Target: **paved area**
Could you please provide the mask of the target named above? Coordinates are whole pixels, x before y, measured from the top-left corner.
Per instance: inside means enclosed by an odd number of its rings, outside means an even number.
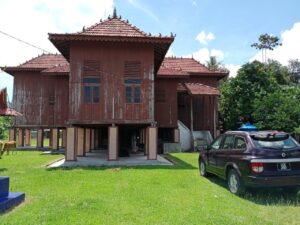
[[[165,158],[159,155],[157,156],[157,160],[147,160],[147,156],[143,154],[133,154],[129,157],[119,157],[119,160],[115,161],[108,161],[107,158],[107,152],[105,151],[96,151],[98,152],[87,153],[85,157],[77,157],[77,161],[65,161],[65,159],[62,159],[49,165],[48,164],[48,168],[69,167],[81,167],[104,166],[131,166],[154,165],[164,165],[168,166],[173,165],[172,163]]]

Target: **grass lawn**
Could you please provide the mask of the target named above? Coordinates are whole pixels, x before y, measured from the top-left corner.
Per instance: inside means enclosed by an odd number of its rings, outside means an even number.
[[[0,158],[0,176],[10,176],[11,185],[11,191],[25,191],[27,200],[20,206],[6,214],[0,215],[0,224],[65,224],[177,224],[290,224],[299,224],[300,218],[300,196],[281,196],[279,192],[270,193],[266,191],[250,194],[243,198],[232,195],[226,188],[224,183],[213,177],[209,179],[199,177],[197,166],[197,154],[182,153],[171,155],[178,164],[174,166],[150,166],[126,168],[98,168],[46,169],[45,165],[52,161],[62,157],[62,155],[40,155],[40,152],[23,152]]]

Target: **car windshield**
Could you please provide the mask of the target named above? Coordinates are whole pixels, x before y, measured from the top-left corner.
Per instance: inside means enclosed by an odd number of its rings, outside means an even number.
[[[260,148],[276,150],[285,150],[292,149],[299,146],[299,144],[291,137],[289,136],[285,139],[281,139],[277,140],[275,139],[271,140],[267,139],[261,139],[253,137],[251,137],[255,147]]]

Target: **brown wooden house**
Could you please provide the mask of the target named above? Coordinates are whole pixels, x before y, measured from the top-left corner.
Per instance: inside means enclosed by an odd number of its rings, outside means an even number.
[[[217,128],[217,111],[218,82],[228,73],[211,71],[194,59],[186,58],[164,58],[175,36],[153,36],[142,31],[115,15],[77,33],[57,34],[49,33],[49,39],[62,55],[43,54],[17,67],[6,67],[2,69],[14,76],[14,90],[13,103],[15,108],[24,115],[15,120],[15,125],[19,146],[29,145],[30,129],[37,129],[37,147],[42,147],[44,129],[51,129],[51,147],[56,150],[61,145],[66,147],[66,160],[76,160],[76,156],[82,156],[94,149],[107,149],[108,160],[118,160],[119,156],[129,155],[132,148],[138,147],[143,150],[150,160],[156,159],[158,150],[158,142],[179,142],[178,119],[191,130],[206,130],[215,135]],[[58,142],[59,135],[62,135],[63,143]]]

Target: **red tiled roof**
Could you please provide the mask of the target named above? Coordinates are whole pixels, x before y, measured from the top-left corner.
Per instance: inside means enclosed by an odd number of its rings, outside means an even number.
[[[8,89],[4,88],[0,90],[0,116],[19,116],[23,115],[21,114],[15,110],[11,108],[7,107],[7,90]]]
[[[7,107],[7,90],[8,89],[4,88],[0,90],[0,109],[8,108]]]
[[[42,71],[43,74],[52,75],[68,75],[70,71],[70,69],[69,64],[62,64],[64,65],[59,65],[46,69]]]
[[[185,71],[180,70],[182,69],[169,68],[164,65],[161,65],[160,70],[159,68],[158,74],[161,76],[185,76],[183,77],[190,75]]]
[[[209,86],[199,83],[184,83],[184,85],[187,89],[189,94],[194,95],[216,95],[216,96],[220,95],[220,93],[218,89],[213,87]]]
[[[183,92],[187,91],[187,89],[182,83],[178,83],[177,86],[177,91],[179,92]]]
[[[43,69],[48,68],[62,64],[66,64],[67,62],[65,58],[62,55],[58,54],[43,54],[26,62],[20,65],[19,68],[39,68]]]
[[[7,108],[3,109],[0,109],[0,116],[22,116],[22,114],[11,108]]]
[[[183,76],[196,75],[208,75],[206,74],[212,75],[216,75],[225,77],[228,73],[226,72],[212,71],[210,70],[205,66],[194,59],[192,58],[184,58],[170,57],[166,57],[162,63],[162,64],[157,74],[160,77],[170,77],[178,75],[178,73],[174,74],[175,71],[181,71],[181,75]],[[164,69],[167,68],[168,70]]]
[[[3,70],[9,73],[16,71],[20,71],[33,70],[39,71],[45,69],[60,65],[68,64],[68,63],[64,57],[62,55],[58,54],[43,54],[30,60],[18,66],[10,67],[2,67]]]

